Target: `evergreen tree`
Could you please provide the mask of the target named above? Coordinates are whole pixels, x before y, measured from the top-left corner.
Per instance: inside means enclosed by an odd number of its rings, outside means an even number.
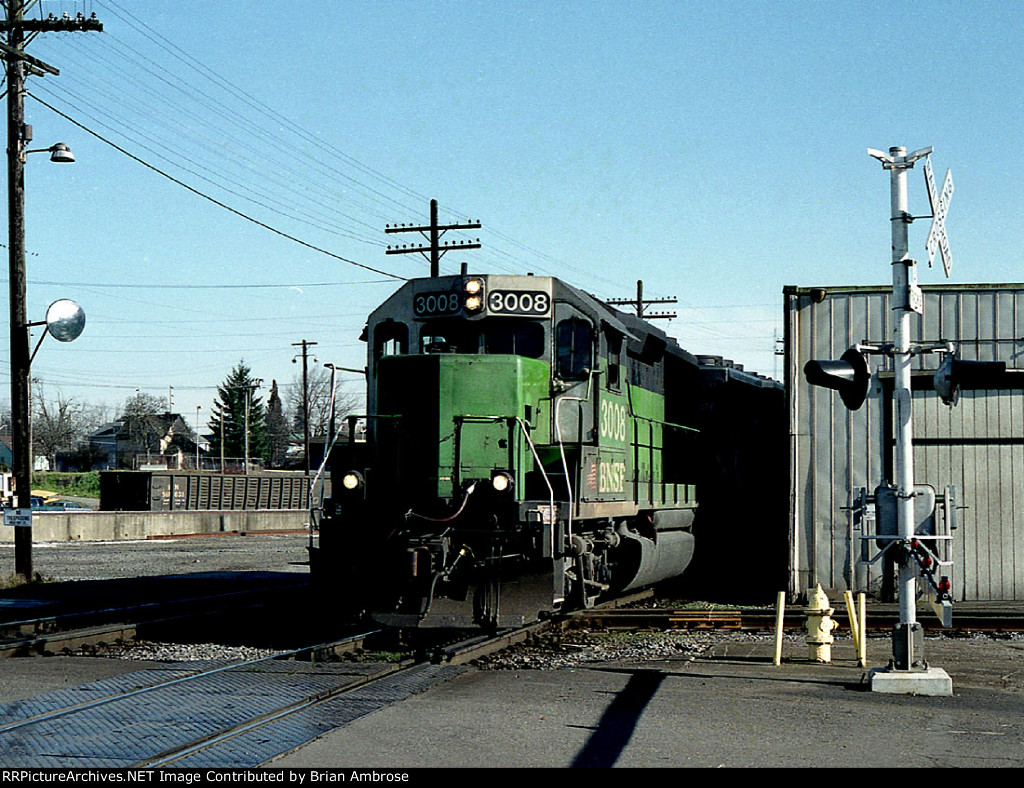
[[[268,451],[265,411],[262,400],[256,393],[263,381],[252,376],[251,370],[242,359],[218,390],[218,399],[213,406],[213,415],[208,423],[210,434],[210,455],[215,458],[223,457],[240,460],[246,456],[246,424],[248,424],[248,456],[250,460],[267,459]]]
[[[291,438],[288,421],[284,414],[283,404],[279,394],[276,379],[272,383],[267,405],[266,420],[266,426],[269,461],[271,467],[281,467],[284,463]]]

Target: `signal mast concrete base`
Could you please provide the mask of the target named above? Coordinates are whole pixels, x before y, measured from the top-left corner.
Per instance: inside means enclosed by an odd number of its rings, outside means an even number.
[[[953,695],[951,678],[944,669],[931,667],[923,670],[901,670],[893,668],[873,668],[869,673],[870,687],[872,692],[939,697],[948,697]]]

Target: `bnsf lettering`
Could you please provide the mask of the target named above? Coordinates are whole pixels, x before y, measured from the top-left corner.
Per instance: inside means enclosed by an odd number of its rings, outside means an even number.
[[[624,462],[601,462],[599,475],[600,481],[599,491],[603,493],[606,492],[622,492],[625,487],[626,466]]]
[[[627,407],[623,404],[608,400],[602,400],[600,411],[600,437],[622,442],[627,439],[629,416]]]

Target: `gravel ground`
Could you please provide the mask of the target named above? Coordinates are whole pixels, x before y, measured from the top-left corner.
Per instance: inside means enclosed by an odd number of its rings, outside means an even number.
[[[524,644],[518,644],[500,653],[484,657],[475,663],[480,670],[551,670],[627,662],[635,663],[670,659],[692,661],[709,653],[714,648],[724,643],[737,644],[757,644],[770,648],[774,642],[774,632],[739,632],[731,630],[683,630],[632,633],[579,630],[562,633],[544,634]],[[929,644],[965,642],[983,643],[1004,642],[1024,645],[1024,633],[985,634],[957,632],[949,635],[940,634],[926,639],[926,652]],[[788,647],[806,642],[804,632],[791,632],[784,633],[784,645]],[[836,634],[834,648],[846,645],[852,648],[850,636]],[[888,637],[878,639],[889,643]]]
[[[87,656],[108,659],[162,662],[190,662],[212,660],[252,660],[272,656],[281,652],[274,650],[204,643],[198,644],[168,643],[139,641],[131,643],[107,644],[95,647],[84,647],[71,652],[68,656]]]
[[[95,542],[36,543],[33,550],[35,569],[46,578],[57,582],[213,572],[252,571],[308,573],[307,535],[261,535],[251,534],[169,540],[101,543]],[[625,633],[581,630],[547,634],[480,660],[477,665],[482,670],[554,669],[630,661],[652,661],[662,659],[697,659],[722,642],[772,643],[773,633],[742,633],[708,630],[685,630],[645,633]],[[189,661],[208,659],[252,659],[275,653],[261,649],[217,645],[139,642],[82,650],[79,654],[122,660]],[[937,639],[949,643],[959,640],[990,642],[996,639],[1024,643],[1022,634],[994,636],[956,632]],[[0,543],[0,575],[5,574],[7,564],[13,567],[13,545]],[[787,633],[786,642],[803,641],[803,633]],[[837,634],[837,643],[845,642],[845,636]]]
[[[34,570],[47,580],[56,582],[109,579],[222,571],[308,572],[308,537],[304,535],[266,535],[251,534],[137,541],[35,543],[32,553]],[[14,545],[4,542],[0,547],[0,575],[13,574]]]
[[[250,571],[296,573],[308,573],[308,535],[264,535],[251,534],[140,541],[37,543],[33,545],[33,568],[46,580],[54,582],[87,581],[216,572],[243,572]],[[112,644],[78,649],[71,656],[91,656],[111,659],[172,662],[218,659],[231,660],[252,659],[277,653],[269,650],[216,644],[196,644],[136,642]],[[14,555],[13,544],[0,544],[0,574],[10,574],[13,569]]]

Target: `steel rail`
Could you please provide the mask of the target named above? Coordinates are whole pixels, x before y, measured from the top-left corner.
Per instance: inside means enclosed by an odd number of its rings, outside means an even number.
[[[705,611],[683,610],[666,608],[635,610],[623,609],[578,611],[566,620],[565,627],[583,625],[604,627],[610,629],[636,629],[647,628],[670,629],[731,629],[754,630],[774,629],[776,620],[776,612],[768,610],[748,610],[740,609]],[[955,615],[952,630],[1024,631],[1024,614],[1020,611],[972,611]],[[890,629],[898,620],[898,610],[875,610],[868,613],[866,627],[872,630]],[[806,621],[806,613],[801,610],[784,615],[784,629],[802,629]],[[927,629],[943,629],[937,620],[925,619],[920,622]],[[846,621],[847,615],[837,609],[832,618],[838,621]]]
[[[113,693],[103,697],[53,710],[0,726],[0,735],[24,727],[144,694],[232,670],[249,668],[254,665],[273,660],[293,659],[313,653],[320,653],[349,646],[353,649],[361,647],[364,640],[377,632],[369,632],[332,642],[308,646],[254,659],[232,661],[228,664],[201,670],[177,678],[159,682],[125,692]]]
[[[428,660],[407,660],[342,686],[333,688],[265,713],[254,718],[163,752],[151,758],[134,764],[133,768],[155,768],[171,765],[184,758],[220,744],[258,728],[341,696],[357,689],[431,663],[443,663],[454,666],[465,665],[473,660],[504,649],[551,627],[554,621],[544,621],[492,634],[477,636],[430,650]]]
[[[90,643],[108,642],[102,639],[108,635],[134,636],[139,627],[175,622],[195,615],[195,608],[199,608],[204,615],[224,614],[224,610],[211,610],[203,606],[209,603],[251,599],[306,587],[307,583],[297,583],[271,588],[248,589],[196,597],[181,598],[150,602],[135,605],[97,609],[2,623],[0,630],[35,628],[36,634],[18,638],[5,638],[0,641],[0,658],[23,656],[33,653],[43,653]],[[40,631],[46,627],[57,627],[81,620],[90,621],[114,616],[140,616],[134,621],[125,621],[67,629]],[[185,607],[179,614],[148,618],[140,617],[154,610],[165,611],[175,607]],[[243,609],[241,604],[233,610]]]
[[[241,723],[228,727],[161,752],[152,757],[137,762],[129,768],[157,768],[171,765],[186,757],[221,744],[263,726],[344,695],[380,680],[408,670],[420,664],[411,662],[383,666],[379,671],[369,675],[360,677],[343,685],[326,690],[254,717]],[[232,667],[243,667],[241,664]]]
[[[308,580],[297,580],[295,582],[273,587],[251,588],[238,591],[229,591],[201,596],[173,598],[123,606],[99,608],[92,610],[71,611],[53,616],[41,616],[37,618],[0,622],[0,630],[18,628],[23,629],[55,624],[65,620],[72,620],[93,617],[97,618],[116,614],[123,615],[137,611],[144,611],[157,607],[193,604],[249,595],[270,594],[308,587]]]

